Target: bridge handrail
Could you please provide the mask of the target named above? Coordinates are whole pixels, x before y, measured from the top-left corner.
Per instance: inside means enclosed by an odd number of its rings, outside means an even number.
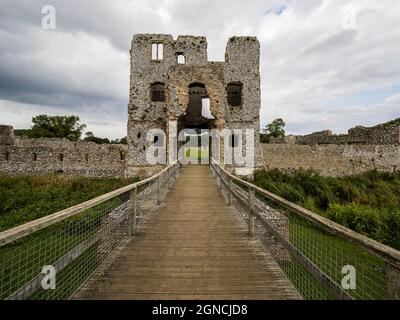
[[[249,182],[243,180],[232,174],[223,168],[215,159],[211,158],[211,163],[216,165],[225,175],[234,181],[262,195],[276,203],[290,210],[290,211],[323,228],[328,232],[362,247],[369,252],[377,255],[387,262],[391,264],[396,268],[400,268],[400,251],[385,245],[343,226],[291,202],[277,195],[263,189]]]
[[[144,185],[153,182],[179,163],[179,159],[158,173],[148,178],[102,195],[95,198],[68,208],[62,210],[35,220],[26,223],[16,227],[0,232],[0,247],[45,228],[78,214],[86,210],[94,207],[120,195]]]

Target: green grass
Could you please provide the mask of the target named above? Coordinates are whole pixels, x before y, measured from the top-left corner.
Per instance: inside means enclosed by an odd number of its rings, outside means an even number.
[[[199,161],[208,159],[209,155],[208,149],[195,148],[191,148],[185,151],[185,159],[188,160],[197,160]]]
[[[77,245],[83,241],[90,238],[100,227],[100,220],[111,210],[120,204],[121,199],[117,197],[66,220],[29,235],[0,248],[0,298],[5,298],[21,286],[40,273],[43,266],[54,263]],[[101,179],[71,176],[50,175],[46,176],[30,176],[18,177],[0,176],[0,230],[5,230],[66,208],[134,182],[138,181],[138,178],[123,179],[99,178]],[[67,298],[86,278],[93,271],[100,261],[97,251],[97,243],[87,250],[65,269],[57,275],[57,290],[38,290],[31,298],[45,298],[58,299]]]
[[[379,300],[388,298],[387,283],[385,271],[385,262],[381,259],[350,243],[335,236],[330,235],[297,216],[291,215],[289,226],[290,241],[293,245],[313,262],[318,268],[332,279],[336,283],[340,286],[343,275],[341,272],[343,266],[348,265],[354,266],[357,272],[356,289],[347,291],[347,293],[357,299],[368,299]],[[296,260],[292,258],[291,262],[283,266],[283,269],[304,297],[308,299],[335,299],[335,297],[316,281]]]
[[[95,178],[60,175],[45,175],[43,176],[0,176],[0,231],[2,231],[39,218],[99,196],[103,194],[139,180],[136,178],[125,179],[107,178]]]
[[[40,273],[44,265],[52,265],[68,252],[84,241],[91,238],[101,227],[101,222],[111,211],[122,203],[124,196],[118,196],[72,217],[64,220],[0,248],[0,290],[0,299],[5,298]],[[99,253],[97,249],[99,243],[106,244],[107,240],[101,240],[89,248],[64,270],[57,274],[57,290],[38,290],[31,298],[35,299],[40,298],[63,299],[69,296],[101,262]]]
[[[263,170],[255,173],[254,180],[255,184],[284,198],[330,219],[355,231],[392,247],[400,250],[400,175],[373,171],[357,175],[345,177],[324,177],[312,171],[299,170],[291,174],[285,174],[278,170],[267,171]]]

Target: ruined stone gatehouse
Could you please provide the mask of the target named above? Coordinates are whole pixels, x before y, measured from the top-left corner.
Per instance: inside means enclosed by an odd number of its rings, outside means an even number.
[[[254,162],[257,167],[261,159],[259,143],[260,117],[260,45],[255,37],[231,37],[226,45],[225,62],[210,62],[207,58],[207,41],[205,37],[197,36],[179,36],[175,41],[171,35],[155,34],[138,34],[133,37],[131,52],[131,69],[128,128],[128,138],[129,150],[127,160],[127,175],[148,175],[157,170],[157,166],[151,166],[146,160],[146,149],[155,142],[167,149],[171,137],[184,129],[244,129],[254,129]],[[163,137],[154,137],[154,141],[148,140],[147,131],[156,128],[161,129],[167,134]],[[205,117],[202,111],[208,103],[210,113],[209,117]],[[166,159],[171,161],[172,157],[169,153]],[[240,140],[245,145],[245,137]]]

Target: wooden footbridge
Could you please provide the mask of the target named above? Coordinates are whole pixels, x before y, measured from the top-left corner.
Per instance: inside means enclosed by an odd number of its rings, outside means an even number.
[[[97,198],[7,231],[0,233],[0,299],[225,299],[398,299],[400,284],[399,276],[400,258],[399,252],[351,231],[236,177],[214,162],[210,165],[193,165],[183,166],[177,162],[153,177],[109,193]],[[354,289],[351,277],[342,282],[350,265],[358,273]]]
[[[260,240],[248,237],[246,226],[225,202],[211,173],[208,166],[193,166],[185,167],[174,184],[164,204],[159,207],[150,219],[141,225],[104,274],[79,295],[81,298],[98,299],[270,299],[292,299],[300,297],[271,256],[267,254]]]

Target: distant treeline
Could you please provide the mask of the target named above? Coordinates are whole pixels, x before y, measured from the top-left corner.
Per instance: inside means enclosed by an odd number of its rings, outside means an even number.
[[[80,123],[80,118],[74,115],[70,116],[58,116],[40,115],[32,118],[33,126],[29,129],[15,129],[13,133],[17,136],[24,136],[30,138],[64,138],[73,141],[83,140],[84,141],[93,142],[99,144],[127,144],[127,138],[125,137],[118,139],[111,140],[107,138],[96,137],[92,132],[85,132],[85,138],[81,139],[83,132],[87,125]]]

